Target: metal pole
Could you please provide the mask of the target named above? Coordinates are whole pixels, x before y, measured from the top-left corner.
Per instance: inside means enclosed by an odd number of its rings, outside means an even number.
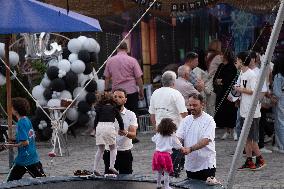
[[[6,69],[6,87],[7,101],[7,105],[8,123],[8,136],[9,142],[13,142],[11,141],[14,137],[13,138],[12,127],[12,109],[11,92],[11,87],[10,70],[8,69]],[[10,36],[9,34],[5,41],[5,63],[10,69],[9,56],[9,50]],[[12,148],[9,148],[9,167],[12,167],[14,159],[14,152]]]
[[[275,47],[281,30],[284,18],[284,0],[281,0],[281,2],[277,17],[274,24],[273,29],[266,51],[264,59],[264,63],[261,69],[261,73],[258,81],[257,86],[253,94],[253,101],[250,108],[249,115],[245,120],[244,124],[238,144],[233,159],[227,181],[227,189],[232,189],[234,183],[235,173],[237,169],[238,161],[239,161],[241,157],[240,157],[245,145],[249,132],[257,104],[259,99],[258,98],[267,74],[268,69],[272,58]]]

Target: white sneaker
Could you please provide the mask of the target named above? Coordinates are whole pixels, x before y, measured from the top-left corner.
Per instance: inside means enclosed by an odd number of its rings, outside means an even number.
[[[223,136],[222,135],[221,139],[224,140],[228,138],[230,134],[227,132],[225,132]]]
[[[273,149],[273,151],[275,151],[279,153],[283,153],[284,155],[284,150],[279,149],[277,146],[274,146]]]
[[[272,151],[264,147],[260,149],[260,152],[264,154],[268,154],[272,153]]]
[[[265,134],[264,143],[268,143],[268,142],[272,141],[272,137],[270,137],[266,135]]]
[[[234,129],[233,135],[234,141],[238,141],[238,137],[236,131]]]

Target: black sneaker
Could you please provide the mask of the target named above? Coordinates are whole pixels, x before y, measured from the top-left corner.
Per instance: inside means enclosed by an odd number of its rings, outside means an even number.
[[[133,140],[132,138],[132,143],[135,144],[140,142],[139,139],[135,138]]]

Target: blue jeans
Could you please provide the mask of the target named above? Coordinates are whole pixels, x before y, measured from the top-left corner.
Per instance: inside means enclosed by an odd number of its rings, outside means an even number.
[[[241,133],[242,127],[241,123],[240,108],[238,108],[237,113],[237,117],[235,130],[237,134],[238,140],[239,138]]]

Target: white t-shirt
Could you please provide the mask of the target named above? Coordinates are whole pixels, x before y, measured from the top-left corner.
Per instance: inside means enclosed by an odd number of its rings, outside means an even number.
[[[265,79],[263,86],[261,90],[261,92],[266,93],[264,92],[268,92],[268,86],[267,79]],[[260,74],[260,70],[261,72],[260,68],[256,67],[253,69],[252,68],[252,72],[253,70],[256,75],[258,81]]]
[[[178,138],[184,139],[184,147],[190,147],[198,143],[202,139],[209,139],[211,140],[207,146],[199,150],[194,151],[191,153],[185,156],[185,169],[188,171],[195,172],[206,169],[211,168],[216,168],[216,162],[215,139],[215,132],[216,124],[212,116],[204,112],[203,111],[201,116],[195,119],[194,119],[192,115],[188,115],[187,117],[183,119],[178,129],[176,134]]]
[[[241,71],[238,81],[239,83],[237,84],[241,87],[252,90],[253,92],[256,88],[257,84],[257,77],[254,71],[250,69],[249,69],[245,72],[243,72]],[[253,95],[249,95],[244,93],[241,94],[240,103],[240,113],[241,117],[245,118],[248,117],[249,111],[249,109],[253,100]],[[258,102],[254,116],[254,118],[258,118],[261,117],[261,114],[260,110],[261,106],[259,102]]]
[[[128,130],[130,125],[131,126],[138,128],[137,118],[134,112],[131,111],[125,108],[124,108],[122,112],[120,114],[123,120],[124,125],[124,129],[127,130]],[[124,151],[129,150],[133,148],[132,140],[125,136],[122,136],[118,135],[116,139],[117,145],[117,150],[120,151]],[[115,125],[118,131],[119,128],[117,120],[115,121]]]
[[[177,90],[170,87],[161,87],[153,92],[150,102],[149,111],[150,114],[155,114],[156,124],[158,125],[163,118],[169,118],[173,120],[173,121],[177,126],[178,127],[182,118],[180,114],[188,111],[185,105],[185,101],[181,93]]]
[[[156,151],[163,152],[167,152],[172,153],[172,148],[178,149],[182,148],[182,144],[181,143],[175,134],[173,134],[170,136],[162,136],[161,134],[157,133],[152,138],[152,140],[155,144],[156,142]]]

